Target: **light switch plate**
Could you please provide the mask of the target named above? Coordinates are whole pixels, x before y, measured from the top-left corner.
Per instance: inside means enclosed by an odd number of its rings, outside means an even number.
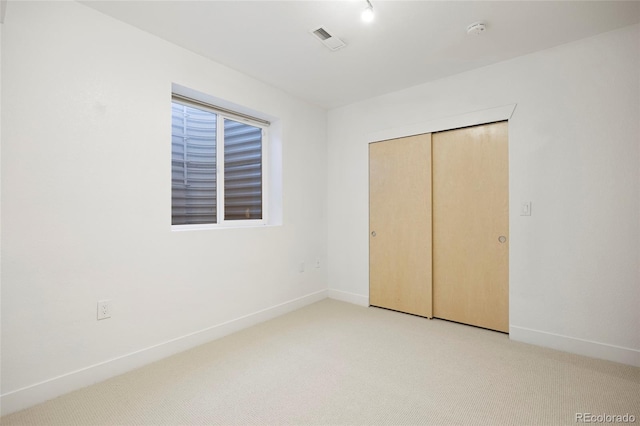
[[[529,202],[523,202],[521,205],[521,210],[520,215],[523,216],[531,216],[531,210],[532,204],[529,200]]]

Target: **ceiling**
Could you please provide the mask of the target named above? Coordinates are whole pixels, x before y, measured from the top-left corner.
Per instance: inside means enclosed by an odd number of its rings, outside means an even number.
[[[371,0],[376,16],[372,23],[361,22],[360,14],[366,6],[366,0],[323,1],[242,1],[186,0],[102,1],[90,0],[81,3],[111,16],[322,107],[332,108],[444,77],[640,22],[640,1],[427,1]],[[332,52],[309,33],[320,26],[324,26],[348,45],[343,49]],[[479,36],[467,36],[466,26],[477,21],[485,22],[487,30]]]

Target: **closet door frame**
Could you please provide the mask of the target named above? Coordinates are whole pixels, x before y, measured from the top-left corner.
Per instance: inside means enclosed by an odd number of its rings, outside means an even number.
[[[386,140],[417,135],[451,130],[502,121],[508,121],[513,117],[517,104],[514,103],[487,108],[479,111],[472,111],[467,113],[455,114],[444,117],[422,122],[388,128],[369,133],[365,139],[365,143],[369,144]],[[511,174],[509,174],[509,199],[512,200],[511,187]],[[509,246],[509,258],[511,258],[511,243]],[[509,288],[511,281],[511,273],[509,270]],[[509,216],[509,227],[510,229],[511,214]],[[372,305],[371,301],[369,296],[369,305]]]

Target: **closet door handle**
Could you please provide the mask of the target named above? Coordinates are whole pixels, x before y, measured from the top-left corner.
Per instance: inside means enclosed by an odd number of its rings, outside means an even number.
[[[506,241],[506,237],[504,236],[500,236],[499,235],[498,240],[501,243],[505,243]]]
[[[372,237],[375,237],[377,235],[375,231],[372,231],[371,234]]]

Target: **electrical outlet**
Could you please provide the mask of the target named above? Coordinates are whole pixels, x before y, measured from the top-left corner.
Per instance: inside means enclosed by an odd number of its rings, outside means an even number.
[[[318,258],[316,258],[315,264],[315,268],[320,268],[320,259]]]
[[[97,320],[100,320],[110,318],[111,316],[112,309],[111,304],[111,300],[102,300],[97,302]]]

